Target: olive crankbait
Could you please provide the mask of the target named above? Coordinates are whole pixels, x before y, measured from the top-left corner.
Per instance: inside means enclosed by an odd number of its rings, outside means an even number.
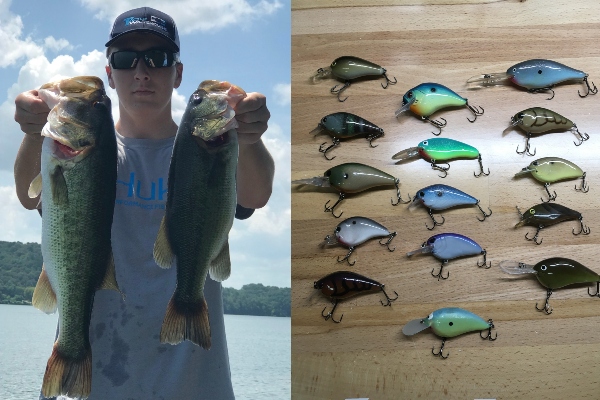
[[[389,251],[393,252],[395,248],[391,249],[389,245],[392,240],[397,234],[396,232],[391,232],[382,225],[366,217],[351,217],[338,224],[334,232],[334,236],[327,235],[324,240],[324,245],[331,245],[340,244],[350,249],[349,252],[341,260],[338,256],[338,262],[347,261],[349,265],[354,265],[356,261],[350,263],[349,257],[357,246],[373,238],[381,238],[379,244],[386,246]],[[383,238],[388,238],[387,242],[381,243]]]
[[[339,145],[341,139],[346,139],[361,136],[365,136],[371,148],[378,147],[372,145],[372,141],[384,135],[383,129],[372,123],[354,114],[343,112],[337,112],[323,117],[317,127],[309,133],[316,135],[324,131],[332,137],[332,144],[324,149],[326,142],[321,144],[319,148],[319,152],[323,153],[326,159],[331,160],[336,157],[327,158],[326,152]]]
[[[590,190],[585,181],[586,173],[582,169],[575,164],[565,159],[557,157],[545,157],[534,161],[524,168],[514,176],[516,178],[530,174],[537,180],[543,183],[549,198],[548,202],[556,199],[557,195],[555,191],[553,195],[550,193],[548,188],[550,184],[558,181],[581,178],[582,180],[580,189],[575,184],[575,190],[586,193]]]
[[[391,84],[397,84],[396,77],[392,82],[386,75],[386,69],[372,62],[353,56],[343,56],[334,60],[329,67],[323,68],[319,68],[312,78],[313,84],[319,80],[328,78],[332,76],[344,81],[343,87],[337,88],[341,85],[336,85],[330,89],[330,93],[336,93],[340,102],[346,101],[347,97],[342,100],[339,95],[351,85],[350,81],[358,78],[374,76],[382,76],[387,80],[385,85],[381,84],[385,90]]]
[[[435,184],[424,188],[417,192],[414,197],[412,203],[408,206],[410,208],[418,204],[422,204],[428,208],[429,215],[434,224],[431,228],[425,224],[428,230],[433,230],[438,225],[443,225],[445,219],[442,215],[442,222],[437,222],[433,216],[432,210],[441,210],[457,206],[468,205],[476,205],[483,214],[483,219],[476,218],[482,223],[488,217],[492,215],[492,210],[488,208],[490,214],[486,214],[479,204],[479,200],[451,186],[440,184]]]
[[[396,298],[390,298],[384,289],[384,285],[374,280],[350,271],[338,271],[324,277],[314,283],[314,288],[318,289],[332,300],[333,304],[332,310],[328,313],[324,314],[326,307],[322,310],[322,315],[325,320],[331,319],[335,323],[341,322],[343,315],[337,321],[332,317],[339,301],[358,294],[362,294],[378,292],[382,292],[385,296],[387,301],[385,304],[380,300],[382,306],[391,306],[391,302],[395,301],[399,295],[394,291]]]
[[[420,142],[417,147],[412,147],[401,151],[393,155],[391,159],[398,160],[396,164],[408,159],[414,158],[419,156],[430,162],[432,169],[442,171],[445,175],[438,175],[443,178],[447,176],[450,165],[446,163],[447,167],[442,167],[436,163],[440,161],[444,162],[457,159],[478,159],[480,170],[479,174],[474,174],[475,177],[486,176],[490,174],[489,167],[487,173],[483,172],[482,158],[480,152],[474,147],[462,142],[451,139],[443,138],[432,138]]]
[[[532,93],[551,91],[553,95],[547,100],[551,100],[554,96],[554,91],[551,89],[557,84],[569,81],[579,81],[585,83],[588,92],[583,96],[578,90],[579,97],[586,97],[590,94],[597,94],[598,90],[596,86],[592,83],[593,89],[588,82],[588,74],[582,71],[577,70],[555,61],[542,59],[532,59],[514,65],[507,69],[506,73],[491,73],[472,77],[467,81],[467,85],[472,88],[478,88],[497,85],[503,85],[509,80],[515,84],[525,88]]]
[[[426,318],[409,321],[402,329],[403,335],[410,336],[420,332],[430,327],[435,334],[443,339],[440,350],[436,353],[432,347],[432,354],[440,357],[444,359],[448,358],[449,354],[445,356],[442,353],[447,338],[455,337],[465,333],[476,331],[480,331],[480,337],[492,341],[497,340],[497,332],[493,339],[491,335],[491,330],[495,328],[492,318],[487,321],[470,311],[455,307],[449,308],[442,308],[435,311]],[[487,331],[487,336],[482,336],[481,331]]]
[[[537,228],[536,232],[533,238],[529,238],[527,233],[525,237],[528,241],[533,241],[538,245],[542,244],[543,238],[538,243],[537,238],[540,230],[548,226],[552,226],[561,222],[573,220],[579,220],[580,224],[580,231],[575,233],[574,227],[572,231],[573,235],[577,235],[581,234],[588,235],[591,229],[583,225],[581,213],[558,204],[543,203],[532,207],[524,214],[516,207],[521,221],[515,225],[515,229],[522,226],[533,226]]]
[[[561,115],[551,110],[540,107],[533,107],[520,112],[511,117],[511,125],[504,130],[503,134],[515,126],[519,126],[522,130],[526,132],[526,142],[524,151],[519,151],[517,146],[516,154],[526,154],[533,157],[536,153],[536,149],[532,154],[530,151],[530,139],[533,134],[538,134],[553,131],[571,131],[579,141],[579,143],[574,142],[575,146],[579,146],[585,141],[589,139],[588,133],[581,133],[573,122]]]
[[[401,108],[396,111],[396,118],[402,113],[410,109],[415,114],[421,117],[423,121],[427,121],[439,129],[439,133],[431,132],[437,136],[441,133],[442,128],[446,126],[447,122],[444,118],[440,118],[443,122],[435,120],[429,118],[432,114],[441,109],[449,107],[461,107],[466,105],[469,110],[475,115],[472,120],[467,117],[468,121],[474,123],[478,116],[483,115],[484,111],[482,107],[477,108],[470,105],[467,100],[445,86],[435,83],[423,83],[406,92],[403,97]]]
[[[486,266],[486,258],[487,252],[481,246],[471,239],[462,235],[454,233],[443,233],[430,237],[427,241],[422,244],[421,248],[407,253],[408,258],[415,254],[430,253],[442,262],[439,273],[434,275],[432,268],[431,275],[434,277],[445,279],[449,278],[449,271],[445,277],[442,276],[443,267],[452,259],[468,256],[477,255],[483,255],[483,263],[476,262],[478,267],[484,267],[488,270],[491,266],[491,261],[489,266]]]
[[[547,288],[547,295],[544,308],[540,308],[536,305],[537,311],[544,311],[548,315],[552,313],[552,309],[549,305],[549,298],[554,290],[573,284],[592,283],[596,283],[596,293],[592,295],[588,287],[588,295],[592,297],[600,297],[600,276],[596,273],[578,262],[570,259],[559,257],[554,257],[543,260],[534,265],[529,265],[524,263],[513,261],[502,261],[499,265],[503,272],[510,274],[520,274],[533,273],[541,284]]]
[[[325,171],[324,176],[319,176],[307,179],[296,180],[291,182],[293,184],[304,184],[313,185],[319,187],[332,187],[338,190],[339,194],[339,198],[332,206],[328,206],[330,201],[328,200],[324,208],[324,212],[331,212],[334,217],[338,218],[344,213],[342,212],[338,215],[333,214],[335,207],[345,198],[346,194],[356,193],[376,187],[380,186],[395,185],[397,194],[397,202],[395,203],[391,200],[392,205],[395,206],[402,202],[405,204],[411,201],[410,194],[408,201],[404,202],[401,197],[399,185],[401,180],[376,168],[360,163],[344,163],[329,169]]]

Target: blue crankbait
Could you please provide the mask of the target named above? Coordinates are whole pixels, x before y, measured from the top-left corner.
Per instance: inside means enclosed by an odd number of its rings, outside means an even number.
[[[434,184],[418,191],[409,207],[410,208],[416,205],[421,204],[428,208],[429,215],[434,224],[431,228],[426,224],[427,230],[432,230],[438,225],[443,225],[445,219],[442,215],[442,222],[436,221],[433,216],[432,210],[442,210],[456,206],[469,205],[476,205],[483,214],[483,219],[477,218],[481,223],[492,214],[492,210],[488,208],[490,214],[486,214],[479,204],[479,200],[451,186],[440,184]]]
[[[422,244],[421,248],[407,253],[408,257],[417,254],[430,253],[442,262],[439,273],[435,274],[431,270],[431,275],[440,279],[447,279],[449,276],[449,271],[445,277],[442,276],[443,267],[452,259],[469,256],[478,255],[483,255],[483,263],[476,262],[478,267],[484,267],[488,270],[491,266],[491,261],[489,266],[486,266],[486,258],[487,252],[477,243],[473,240],[465,236],[454,233],[443,233],[430,237],[427,241]]]

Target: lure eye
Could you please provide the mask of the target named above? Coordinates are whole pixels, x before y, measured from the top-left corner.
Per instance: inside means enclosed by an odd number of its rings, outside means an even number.
[[[449,326],[453,326],[453,322],[449,322]]]
[[[344,179],[348,179],[349,175],[346,173],[344,173]]]
[[[437,191],[436,193],[438,197],[442,197],[443,196],[443,192],[441,191]]]
[[[538,74],[542,74],[542,70],[538,70]]]
[[[335,233],[339,233],[341,231],[341,227],[338,226],[337,228],[336,226]]]
[[[429,239],[428,243],[433,244],[434,243],[436,239],[434,238],[430,238],[432,239]]]
[[[414,92],[411,91],[407,92],[406,97],[410,98],[409,99],[413,97],[413,93]]]
[[[517,117],[519,118],[517,119],[521,119],[525,116],[524,115],[523,113],[519,113]]]
[[[353,220],[352,223],[354,225],[357,223],[356,220]]]
[[[331,175],[331,170],[327,170],[324,175],[327,177],[330,177]]]
[[[539,162],[535,161],[531,163],[533,164],[532,165],[536,166],[539,164],[537,163]]]
[[[327,121],[327,117],[323,117],[325,118],[322,118],[322,123],[326,123]]]
[[[514,67],[512,71],[515,72],[518,70],[515,68]]]
[[[546,271],[547,270],[547,266],[546,265],[542,265],[541,268],[542,271]]]
[[[436,88],[434,87],[433,87],[429,90],[433,93],[437,92],[436,91]]]
[[[424,146],[427,146],[428,145],[428,141],[426,140],[422,142],[423,147]]]
[[[429,320],[432,320],[433,316],[433,313],[431,313],[428,317]]]
[[[535,214],[535,210],[533,208],[529,210],[530,214],[533,214],[531,215]]]

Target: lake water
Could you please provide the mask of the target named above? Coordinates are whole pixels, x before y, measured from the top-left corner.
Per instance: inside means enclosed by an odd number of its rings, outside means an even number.
[[[291,326],[290,318],[225,315],[225,323],[233,387],[237,400],[272,399],[289,399],[291,395],[290,376],[291,363],[290,348]],[[30,306],[17,306],[0,304],[0,400],[37,400],[47,360],[51,351],[57,324],[57,315],[48,315]]]

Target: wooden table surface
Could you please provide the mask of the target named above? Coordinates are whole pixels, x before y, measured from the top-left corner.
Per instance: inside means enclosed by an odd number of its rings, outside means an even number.
[[[468,90],[465,81],[474,75],[505,71],[509,66],[535,57],[554,60],[584,71],[600,86],[600,4],[595,0],[578,1],[382,0],[293,0],[292,5],[292,180],[322,175],[325,170],[343,162],[361,162],[381,169],[401,179],[402,196],[438,182],[454,186],[480,199],[483,209],[491,208],[494,214],[482,223],[475,220],[480,213],[475,206],[442,211],[446,223],[429,232],[424,225],[431,222],[424,207],[390,206],[394,188],[376,189],[347,197],[336,210],[345,212],[340,220],[323,211],[324,202],[337,200],[337,193],[308,186],[292,185],[292,399],[341,399],[532,398],[555,399],[600,397],[600,299],[588,296],[586,284],[556,290],[550,300],[552,315],[536,311],[536,302],[543,305],[547,290],[532,276],[505,275],[497,265],[501,260],[516,260],[531,264],[556,255],[571,258],[600,273],[600,157],[600,95],[579,98],[577,91],[586,89],[582,83],[557,85],[553,101],[545,94],[531,94],[515,85]],[[475,178],[472,173],[479,169],[475,160],[454,160],[445,180],[422,159],[396,165],[390,156],[433,136],[433,127],[409,112],[397,120],[394,114],[407,90],[423,82],[437,82],[452,89],[486,111],[474,124],[466,120],[473,115],[465,108],[442,110],[432,116],[448,120],[441,136],[469,143],[479,149],[491,176]],[[525,211],[545,197],[544,186],[530,177],[513,180],[513,175],[536,158],[558,155],[574,162],[587,172],[590,191],[586,194],[573,190],[578,181],[565,181],[550,186],[559,195],[556,202],[581,212],[592,234],[575,236],[570,231],[579,225],[578,221],[565,222],[540,231],[541,246],[525,240],[525,233],[534,234],[534,227],[512,228],[519,220],[515,205]],[[428,330],[407,338],[400,330],[410,319],[423,318],[441,307],[462,307],[494,322],[497,341],[480,340],[478,331],[447,340],[445,350],[451,355],[445,361],[431,354],[432,347],[439,349],[442,340]],[[332,303],[312,286],[314,281],[337,270],[352,270],[381,282],[399,296],[390,308],[380,306],[381,294],[360,296],[340,302],[335,314],[345,316],[339,325],[321,318],[321,311]],[[335,261],[348,250],[340,246],[320,247],[320,243],[343,219],[353,216],[366,216],[399,233],[392,243],[397,248],[391,253],[374,240],[359,246],[350,259],[357,259],[353,267]],[[503,134],[513,114],[533,106],[547,107],[571,119],[591,139],[576,148],[572,132],[560,132],[532,137],[531,148],[538,150],[535,158],[514,153],[526,143],[523,132],[515,128]],[[429,254],[406,258],[406,252],[416,249],[433,234],[452,231],[470,237],[486,249],[492,269],[477,268],[478,256],[453,260],[445,267],[450,279],[438,281],[429,273],[441,263]],[[328,162],[318,150],[319,144],[330,140],[329,136],[308,134],[325,115],[340,111],[352,112],[384,128],[385,134],[372,149],[364,138],[344,141],[328,154],[337,158]],[[312,85],[310,76],[342,55],[358,56],[383,66],[399,83],[382,90],[383,78],[355,81],[345,92],[348,101],[340,103],[328,89],[341,82],[331,79]]]

